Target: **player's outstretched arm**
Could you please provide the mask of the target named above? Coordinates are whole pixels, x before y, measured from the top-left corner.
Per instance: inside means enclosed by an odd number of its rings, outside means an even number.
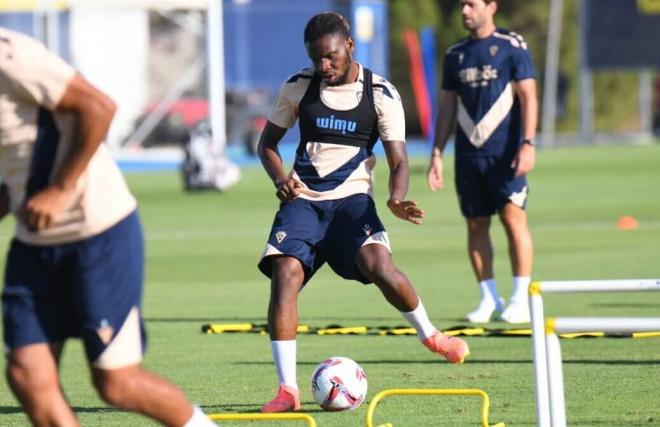
[[[416,201],[404,200],[408,189],[409,175],[409,169],[405,142],[401,141],[384,141],[383,143],[390,171],[389,185],[390,197],[387,203],[388,207],[395,216],[401,219],[420,225],[424,216],[424,211],[418,207]]]

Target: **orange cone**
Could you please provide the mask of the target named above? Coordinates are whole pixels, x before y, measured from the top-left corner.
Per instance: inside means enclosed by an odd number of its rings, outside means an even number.
[[[623,216],[618,219],[617,223],[617,227],[622,230],[633,230],[638,228],[639,227],[639,223],[634,217],[630,216]]]

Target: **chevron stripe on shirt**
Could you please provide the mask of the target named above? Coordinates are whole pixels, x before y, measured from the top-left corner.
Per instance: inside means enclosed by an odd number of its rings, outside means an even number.
[[[373,170],[376,160],[370,151],[364,148],[325,141],[305,141],[304,152],[298,150],[295,167],[309,184],[303,187],[301,197],[312,200],[332,200],[360,193],[372,194],[373,190]],[[382,141],[405,141],[405,118],[400,97],[394,86],[380,75],[372,74],[372,81],[374,106],[377,118],[377,131]],[[294,74],[282,85],[268,119],[278,127],[289,128],[294,127],[299,115],[298,107],[310,84],[314,72],[313,68],[306,68]],[[327,86],[321,82],[320,91],[320,98],[326,106],[334,110],[347,111],[357,107],[362,96],[364,71],[361,65],[357,82],[336,86]],[[296,170],[292,170],[290,175],[295,179],[302,180]],[[323,119],[332,120],[328,117]]]
[[[467,38],[453,45],[446,53],[443,69],[443,89],[456,92],[459,100],[457,113],[458,127],[456,142],[456,155],[478,156],[485,155],[500,156],[513,153],[521,143],[522,133],[519,103],[515,96],[514,84],[518,81],[536,77],[532,63],[524,38],[517,34],[498,28],[492,35],[483,39],[475,39]]]

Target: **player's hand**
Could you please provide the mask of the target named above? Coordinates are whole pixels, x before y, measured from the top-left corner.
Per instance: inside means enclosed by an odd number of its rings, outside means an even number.
[[[55,186],[50,186],[37,193],[26,201],[22,208],[19,216],[30,231],[39,231],[52,227],[59,217],[65,210],[70,203],[71,197],[71,192]]]
[[[511,166],[515,171],[515,177],[519,177],[527,174],[534,168],[535,164],[535,146],[525,143],[523,143],[520,148]]]
[[[277,192],[276,190],[276,195],[280,201],[285,202],[291,201],[298,197],[300,190],[303,186],[300,182],[290,177],[289,177],[281,181],[276,184]]]
[[[388,207],[395,216],[399,218],[410,222],[416,224],[420,224],[423,222],[421,220],[424,216],[424,211],[418,207],[416,201],[409,201],[405,200],[403,201],[394,199],[390,199],[387,203]]]
[[[443,164],[442,157],[438,155],[432,155],[429,166],[427,174],[427,182],[429,187],[431,191],[444,188],[443,169]]]

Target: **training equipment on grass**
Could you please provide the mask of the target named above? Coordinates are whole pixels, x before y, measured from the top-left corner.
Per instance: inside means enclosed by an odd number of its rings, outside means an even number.
[[[544,316],[542,293],[628,292],[635,291],[660,291],[660,279],[641,279],[637,280],[596,280],[574,281],[554,281],[532,282],[529,287],[529,296],[531,315],[537,409],[537,427],[566,427],[566,420],[561,352],[558,333],[577,333],[593,331],[601,331],[619,333],[641,333],[645,331],[660,331],[660,318],[551,318],[545,321]]]
[[[344,357],[331,357],[318,365],[314,371],[311,378],[311,388],[314,399],[325,411],[340,411],[357,409],[366,397],[368,383],[365,372],[360,365],[351,359]]]
[[[348,335],[397,336],[417,336],[417,331],[409,326],[379,326],[375,327],[363,326],[353,326],[331,325],[324,327],[317,327],[299,323],[297,330],[297,334],[309,334],[323,336]],[[532,337],[532,328],[489,328],[466,325],[456,325],[443,330],[444,334],[451,336],[488,337]],[[201,331],[209,335],[241,333],[254,333],[266,336],[268,328],[266,323],[257,324],[253,323],[242,323],[238,324],[228,323],[220,323],[216,324],[202,324]],[[648,333],[613,333],[598,331],[591,332],[568,334],[560,334],[560,338],[595,338],[599,337],[622,338],[639,338],[660,337],[660,331]]]
[[[310,415],[301,413],[222,413],[209,414],[208,417],[214,421],[277,421],[284,420],[305,421],[309,427],[317,427],[315,420]]]
[[[621,229],[622,230],[635,230],[639,227],[639,223],[636,218],[635,218],[631,216],[621,216],[617,221],[617,228]]]
[[[366,416],[366,427],[374,427],[373,422],[373,418],[376,406],[383,399],[388,396],[397,395],[439,395],[462,396],[476,396],[482,398],[481,417],[481,423],[482,427],[505,427],[505,424],[500,422],[491,426],[489,423],[488,416],[490,401],[487,393],[480,389],[390,389],[379,392],[371,401],[368,408]],[[376,426],[378,427],[393,426],[389,423]]]

